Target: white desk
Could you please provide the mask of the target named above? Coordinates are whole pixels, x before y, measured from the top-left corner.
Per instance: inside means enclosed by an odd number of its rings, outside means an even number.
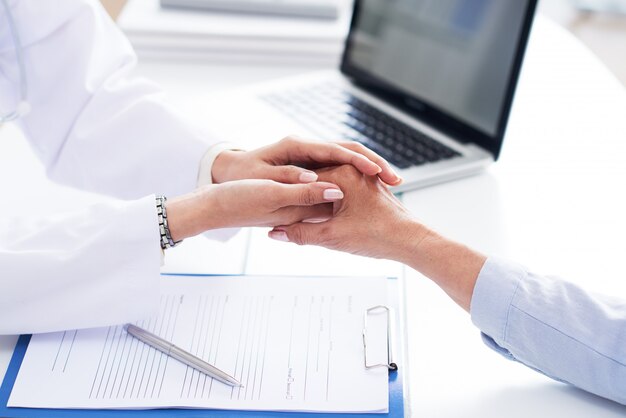
[[[541,272],[557,273],[592,289],[626,297],[626,269],[622,264],[624,246],[621,237],[626,235],[626,200],[622,198],[626,176],[626,92],[616,79],[574,37],[542,18],[535,25],[501,160],[483,175],[405,194],[405,204],[426,223],[485,252],[518,260]],[[190,240],[169,256],[165,269],[217,272],[363,274],[405,275],[407,282],[411,415],[422,417],[605,417],[624,416],[626,408],[552,381],[516,363],[506,361],[483,346],[468,317],[421,275],[392,263],[357,258],[314,248],[302,248],[263,239],[265,231],[244,232],[227,245],[215,244],[202,239]],[[228,87],[306,71],[301,68],[245,68],[220,65],[189,65],[151,62],[140,65],[140,72],[161,82],[181,109],[191,114],[209,98],[207,93]],[[44,182],[42,171],[13,127],[0,132],[0,192],[17,197],[14,207],[29,213],[33,197],[24,192],[26,186],[38,192],[37,199],[55,194],[54,204],[60,207],[74,201],[95,199]],[[0,337],[0,378],[4,374],[16,337]],[[19,184],[10,183],[9,178],[20,178]]]

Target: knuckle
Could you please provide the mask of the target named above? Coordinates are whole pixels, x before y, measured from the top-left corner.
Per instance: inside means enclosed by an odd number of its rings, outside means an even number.
[[[335,142],[332,143],[334,144],[342,147],[351,149],[356,142],[352,141],[337,141]]]
[[[281,205],[284,199],[282,195],[278,192],[272,190],[268,190],[265,194],[264,198],[270,208],[276,208],[281,207]]]
[[[293,177],[298,177],[299,173],[299,169],[297,167],[291,166],[281,166],[279,170],[280,175],[282,179],[290,179]]]
[[[316,201],[316,199],[315,192],[310,188],[305,188],[301,193],[300,198],[300,202],[302,205],[309,206],[313,205]]]
[[[371,150],[361,143],[356,141],[344,141],[346,142],[342,142],[336,143],[341,147],[360,154],[365,154],[371,152]]]
[[[293,134],[289,134],[281,140],[282,143],[291,144],[293,144],[299,141],[300,138],[297,135]]]
[[[328,241],[328,236],[329,238],[331,231],[331,227],[327,224],[323,224],[325,225],[322,225],[318,233],[318,237],[322,243]]]
[[[359,171],[354,166],[350,165],[344,165],[338,168],[339,174],[341,176],[347,178],[353,178],[357,177],[361,175]]]
[[[308,242],[306,238],[306,236],[302,228],[293,228],[290,233],[289,239],[293,242],[298,245],[306,245]]]
[[[330,144],[331,146],[329,151],[329,155],[331,159],[331,160],[338,161],[347,161],[350,160],[346,158],[346,154],[348,154],[352,151],[347,147],[345,147],[338,144]]]
[[[336,143],[332,143],[328,145],[330,145],[331,149],[332,152],[339,153],[344,152],[346,147],[345,147],[342,145]]]
[[[264,196],[265,201],[272,207],[280,207],[287,198],[287,194],[280,185],[268,184],[262,192]]]
[[[299,245],[304,245],[304,241],[302,231],[302,229],[298,228],[292,228],[290,232],[289,233],[289,241]]]
[[[354,141],[349,143],[351,148],[356,151],[363,153],[368,151],[369,149],[364,145],[358,142]]]

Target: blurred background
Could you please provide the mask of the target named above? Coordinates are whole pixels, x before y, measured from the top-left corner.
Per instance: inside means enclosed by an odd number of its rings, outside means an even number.
[[[547,16],[569,30],[593,51],[620,80],[626,86],[626,0],[540,0],[540,12]],[[101,0],[105,7],[115,20],[125,13],[125,8],[129,3],[140,2],[147,4],[152,0]],[[127,34],[133,39],[132,33],[126,30]],[[143,52],[139,51],[140,57]]]
[[[622,82],[626,86],[626,0],[540,0],[540,11],[565,27],[576,36],[592,50]]]

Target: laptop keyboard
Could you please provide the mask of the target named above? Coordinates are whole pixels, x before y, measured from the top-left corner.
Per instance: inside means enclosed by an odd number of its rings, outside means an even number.
[[[265,101],[297,121],[315,133],[335,136],[339,139],[357,141],[368,147],[399,168],[403,169],[449,159],[462,155],[423,133],[377,109],[334,84],[325,84],[269,94],[261,97]]]

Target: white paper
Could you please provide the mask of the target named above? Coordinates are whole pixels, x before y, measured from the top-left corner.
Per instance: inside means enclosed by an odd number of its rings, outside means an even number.
[[[221,237],[199,236],[189,238],[183,241],[179,246],[170,249],[165,253],[164,264],[161,269],[161,273],[174,273],[199,274],[208,271],[224,275],[240,274],[244,273],[247,254],[246,250],[249,242],[250,230],[242,230],[226,242],[221,241]]]
[[[252,410],[348,412],[386,412],[388,408],[388,378],[386,369],[365,370],[364,366],[362,334],[364,309],[386,303],[386,278],[287,278],[250,276],[246,277],[173,277],[163,279],[160,316],[135,323],[202,358],[240,380],[245,388],[233,388],[212,379],[157,351],[125,333],[122,326],[36,335],[32,337],[8,403],[12,407],[59,408],[145,408],[174,407]],[[368,325],[368,337],[385,338],[386,328],[381,322]]]

